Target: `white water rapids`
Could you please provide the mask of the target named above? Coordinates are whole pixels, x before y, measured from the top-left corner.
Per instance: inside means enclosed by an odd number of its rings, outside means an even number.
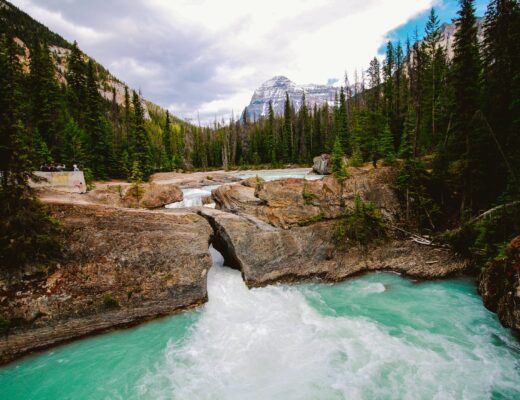
[[[248,290],[242,280],[239,272],[223,267],[223,258],[211,248],[214,264],[208,275],[209,300],[196,323],[191,327],[185,340],[169,342],[162,360],[138,382],[139,397],[158,399],[256,400],[277,399],[283,400],[330,399],[463,399],[502,398],[502,393],[518,393],[518,361],[501,348],[489,344],[489,327],[481,326],[477,335],[465,325],[465,337],[456,336],[459,323],[466,324],[471,318],[453,315],[451,323],[458,325],[447,334],[436,332],[436,320],[421,329],[403,325],[398,333],[370,318],[346,315],[325,305],[327,296],[313,290],[316,285],[305,288],[277,286]],[[362,281],[350,288],[361,299],[376,299],[385,293],[385,286],[377,279],[367,282]],[[333,295],[341,300],[341,291],[337,285],[318,285],[338,292]],[[454,298],[438,311],[442,312],[453,303],[467,301],[461,294],[460,299]],[[379,274],[391,281],[405,281],[396,275]],[[309,304],[309,298],[325,307],[326,313]],[[415,299],[404,299],[404,310],[415,305]],[[444,295],[443,290],[434,288],[433,294]],[[434,296],[423,301],[438,301]],[[411,314],[413,319],[425,318]]]

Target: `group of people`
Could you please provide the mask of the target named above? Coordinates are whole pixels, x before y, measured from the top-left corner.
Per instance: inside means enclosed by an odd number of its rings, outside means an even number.
[[[58,172],[68,171],[72,170],[67,168],[65,164],[58,164],[53,163],[49,164],[45,164],[40,166],[40,171],[47,172]],[[77,164],[73,164],[72,171],[79,171]]]

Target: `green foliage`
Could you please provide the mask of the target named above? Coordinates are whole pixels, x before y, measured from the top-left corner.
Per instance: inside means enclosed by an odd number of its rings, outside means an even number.
[[[105,293],[103,297],[103,306],[107,309],[112,309],[119,308],[120,306],[119,302],[115,299],[111,293]]]
[[[383,216],[372,202],[363,202],[359,196],[356,196],[353,210],[347,210],[341,214],[336,224],[336,229],[334,235],[336,242],[341,245],[345,245],[348,240],[358,244],[365,249],[372,243],[378,240],[384,240],[387,236],[387,231]]]
[[[390,128],[388,124],[386,124],[381,137],[380,144],[380,151],[386,164],[392,164],[395,160],[394,138],[391,133]]]
[[[9,332],[11,325],[9,320],[2,315],[0,315],[0,335],[5,335]]]
[[[520,203],[512,206],[499,209],[488,216],[473,222],[466,223],[458,228],[446,231],[441,237],[451,245],[458,252],[472,259],[479,265],[489,265],[490,262],[501,257],[506,246],[512,239],[520,234]]]
[[[432,180],[431,176],[426,170],[422,162],[415,160],[409,159],[404,161],[400,169],[395,182],[395,188],[404,207],[407,221],[412,222],[415,220],[417,226],[421,229],[425,229],[435,230],[437,220],[440,215],[440,208],[433,198],[432,193]]]
[[[326,220],[327,218],[325,214],[325,213],[322,212],[317,215],[308,219],[303,221],[299,221],[298,224],[300,226],[307,226]]]
[[[130,178],[131,186],[129,190],[131,194],[135,199],[138,206],[139,205],[144,193],[144,189],[142,187],[143,179],[143,175],[142,168],[137,160],[133,162],[132,173]]]
[[[343,165],[344,154],[340,136],[336,136],[332,153],[331,160],[331,165],[332,173],[340,173],[342,169]]]

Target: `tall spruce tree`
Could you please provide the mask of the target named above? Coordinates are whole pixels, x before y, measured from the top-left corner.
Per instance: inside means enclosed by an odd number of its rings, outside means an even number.
[[[458,170],[456,174],[460,179],[458,184],[461,195],[460,202],[460,212],[467,208],[472,208],[472,204],[476,197],[477,186],[481,186],[484,182],[476,182],[481,170],[487,167],[477,159],[478,151],[477,143],[481,142],[477,136],[482,136],[482,131],[475,129],[474,121],[479,105],[480,84],[479,86],[480,63],[475,12],[473,0],[459,0],[460,7],[456,21],[457,31],[455,35],[453,60],[452,64],[451,79],[454,94],[453,115],[453,133],[451,137],[449,153],[450,160],[456,163]]]
[[[131,155],[133,170],[136,162],[138,163],[139,168],[141,168],[144,179],[148,179],[152,172],[152,168],[150,156],[150,145],[148,135],[145,128],[144,119],[144,112],[139,95],[134,90],[132,100],[134,112],[133,129],[132,135],[133,139],[132,153]],[[205,153],[200,149],[199,151],[206,157]],[[202,166],[208,162],[201,161]]]

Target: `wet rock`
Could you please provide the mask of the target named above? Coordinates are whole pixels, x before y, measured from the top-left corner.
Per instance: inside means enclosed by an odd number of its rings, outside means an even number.
[[[6,282],[0,293],[7,301],[0,302],[0,316],[11,323],[9,334],[0,337],[0,362],[6,362],[26,352],[112,328],[133,325],[155,317],[172,314],[178,310],[203,303],[207,299],[206,274],[211,265],[208,249],[208,245],[212,231],[207,221],[196,214],[185,210],[157,211],[118,209],[102,206],[50,205],[53,215],[62,221],[62,234],[65,259],[60,268],[39,279],[23,282],[2,277],[1,281]]]
[[[490,266],[484,269],[481,273],[478,279],[479,285],[479,291],[483,299],[485,307],[497,314],[500,320],[503,325],[520,331],[520,236],[518,236],[510,242],[506,251],[506,258],[501,260],[496,261]]]

